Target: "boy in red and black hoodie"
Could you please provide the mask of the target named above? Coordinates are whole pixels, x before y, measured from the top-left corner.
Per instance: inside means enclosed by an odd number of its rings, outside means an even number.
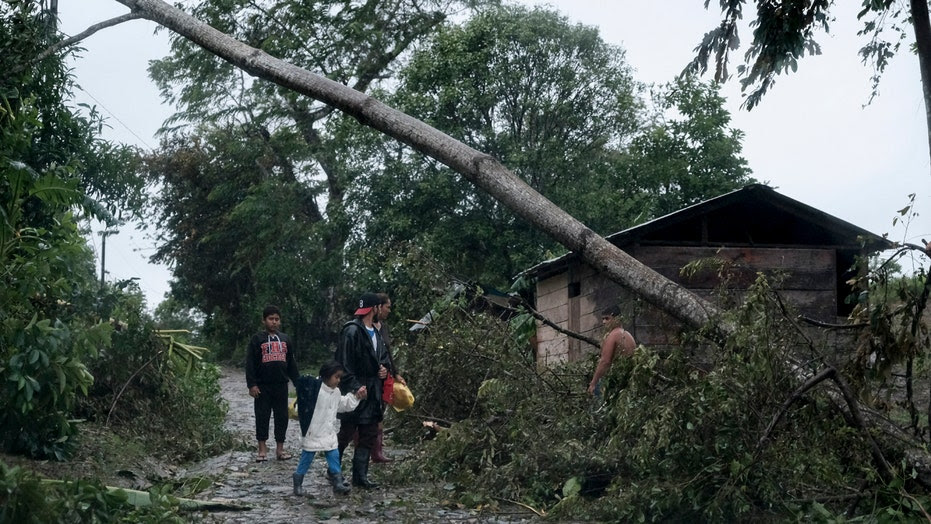
[[[246,379],[250,394],[254,399],[254,409],[256,421],[256,436],[258,443],[258,452],[257,461],[264,462],[267,458],[268,449],[266,444],[269,434],[270,417],[274,412],[274,433],[276,444],[276,457],[280,460],[290,459],[291,455],[285,452],[284,443],[288,425],[288,380],[297,385],[299,373],[294,355],[294,348],[288,336],[280,332],[280,311],[276,306],[270,305],[263,310],[263,322],[265,330],[253,336],[247,349],[246,360]]]

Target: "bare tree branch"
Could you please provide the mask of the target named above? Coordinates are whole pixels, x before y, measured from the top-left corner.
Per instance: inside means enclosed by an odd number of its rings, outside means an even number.
[[[869,323],[864,322],[858,323],[838,324],[825,322],[802,315],[798,315],[798,320],[816,327],[828,329],[856,329],[868,327]]]
[[[520,304],[532,317],[560,333],[570,337],[587,343],[597,348],[600,347],[600,343],[594,339],[573,331],[563,328],[550,320],[533,308],[527,301],[520,297]],[[520,309],[508,307],[507,309],[514,312],[519,312]]]
[[[92,25],[82,32],[54,44],[41,52],[27,64],[20,66],[11,72],[16,73],[27,67],[35,64],[64,48],[71,46],[103,29],[114,26],[127,21],[143,18],[143,14],[136,12],[132,12]]]
[[[765,430],[758,442],[754,455],[758,456],[765,446],[769,443],[771,434],[787,412],[789,408],[792,404],[801,399],[803,395],[818,384],[832,377],[837,371],[832,367],[828,367],[823,370],[809,379],[795,390],[784,402]]]
[[[847,405],[854,423],[856,427],[869,444],[871,449],[871,453],[877,465],[880,474],[884,480],[892,479],[893,473],[880,448],[868,429],[856,398],[846,382],[839,373],[835,373],[830,377],[838,387]]]

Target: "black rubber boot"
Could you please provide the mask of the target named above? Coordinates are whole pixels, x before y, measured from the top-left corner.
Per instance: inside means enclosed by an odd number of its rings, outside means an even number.
[[[328,474],[328,477],[333,488],[334,494],[339,495],[343,495],[348,494],[351,490],[349,483],[345,481],[341,473],[331,474],[333,475]]]
[[[293,494],[297,496],[302,496],[304,493],[302,485],[304,479],[304,475],[300,475],[295,472],[292,477],[293,479]]]
[[[332,483],[335,476],[338,475],[341,480],[342,484],[348,488],[349,486],[350,488],[350,481],[346,480],[342,473],[339,473],[335,475],[331,473],[330,473],[328,469],[326,473],[326,478]]]
[[[371,450],[366,448],[356,448],[352,462],[352,485],[362,487],[368,489],[378,488],[378,484],[372,481],[368,477],[368,472],[370,453]]]

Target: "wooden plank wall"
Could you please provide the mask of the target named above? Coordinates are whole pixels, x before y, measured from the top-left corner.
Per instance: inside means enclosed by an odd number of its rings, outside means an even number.
[[[830,322],[837,322],[836,255],[832,249],[773,248],[746,247],[740,248],[724,248],[671,246],[640,246],[627,250],[631,255],[673,281],[683,285],[708,300],[718,301],[715,291],[720,282],[717,271],[704,271],[689,278],[680,275],[681,268],[694,260],[712,257],[727,262],[730,281],[735,290],[731,298],[738,301],[743,297],[741,291],[753,283],[759,272],[770,274],[785,271],[787,276],[779,287],[783,297],[807,316]],[[537,285],[537,308],[539,312],[562,327],[583,333],[597,340],[601,338],[600,312],[609,305],[620,304],[625,326],[641,344],[652,346],[670,346],[680,344],[681,325],[667,314],[645,304],[629,291],[603,277],[585,263],[570,270],[539,281]],[[599,349],[568,338],[553,329],[538,323],[538,342],[537,363],[546,366],[586,357]],[[569,287],[573,280],[579,283],[579,296],[569,300]]]

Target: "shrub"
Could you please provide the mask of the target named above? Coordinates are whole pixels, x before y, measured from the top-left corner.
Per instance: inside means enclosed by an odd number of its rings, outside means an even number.
[[[127,294],[113,305],[112,314],[118,327],[112,338],[112,345],[87,364],[96,381],[86,397],[81,399],[79,413],[86,418],[110,425],[115,431],[141,439],[153,451],[175,460],[187,461],[227,450],[233,445],[233,438],[223,427],[227,405],[220,395],[219,370],[216,365],[200,361],[179,353],[155,333],[153,323],[142,307],[141,295]],[[183,436],[186,446],[178,446],[178,436]]]
[[[558,519],[620,521],[828,520],[883,511],[904,518],[919,517],[928,497],[910,494],[898,476],[889,483],[880,482],[864,435],[850,425],[834,400],[819,387],[804,393],[782,413],[784,403],[800,385],[800,369],[789,360],[808,341],[783,313],[783,305],[762,278],[726,320],[739,327],[725,349],[712,350],[699,369],[682,350],[662,354],[640,346],[632,357],[616,361],[604,380],[604,405],[594,404],[582,393],[593,368],[593,360],[537,371],[527,350],[514,340],[500,321],[462,311],[441,316],[409,350],[407,368],[419,394],[416,416],[446,418],[453,425],[421,448],[419,457],[407,465],[409,474],[425,474],[440,482],[464,504],[474,506],[514,500]],[[782,412],[779,424],[769,425]],[[858,499],[867,486],[868,497]]]
[[[105,523],[114,522],[139,523],[180,523],[189,522],[190,518],[182,518],[177,505],[170,498],[161,496],[157,493],[150,494],[150,504],[139,507],[130,504],[126,492],[119,490],[110,490],[96,481],[81,480],[70,482],[55,482],[45,481],[18,467],[10,468],[0,461],[0,522],[35,523],[58,522]]]

